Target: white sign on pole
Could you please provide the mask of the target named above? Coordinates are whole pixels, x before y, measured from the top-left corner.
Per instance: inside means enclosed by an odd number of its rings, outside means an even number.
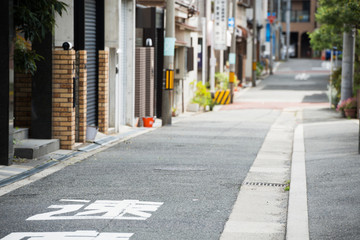
[[[235,24],[235,20],[232,16],[231,18],[228,18],[228,28],[231,33],[235,32],[234,31]]]
[[[227,0],[215,0],[214,21],[214,29],[213,27],[214,35],[214,49],[219,50],[225,50],[227,49],[226,42],[226,36],[228,21],[226,14],[227,12]]]

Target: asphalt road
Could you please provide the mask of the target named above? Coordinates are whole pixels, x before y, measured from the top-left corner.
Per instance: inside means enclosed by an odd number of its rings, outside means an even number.
[[[240,186],[253,162],[267,132],[280,111],[267,109],[261,110],[226,111],[205,113],[189,118],[170,127],[165,127],[119,144],[79,163],[68,167],[47,177],[0,197],[0,238],[15,232],[73,232],[81,230],[94,231],[98,233],[133,233],[131,240],[148,239],[218,239],[238,194]],[[124,204],[123,200],[136,200],[155,203],[150,204],[144,203],[133,204],[133,209],[140,211],[125,214],[123,219],[118,219],[110,214],[117,209],[120,213]],[[38,214],[57,211],[64,208],[62,213],[43,216]],[[98,213],[86,212],[95,209],[104,209]],[[94,202],[99,200],[111,200],[116,202]],[[68,205],[74,205],[70,212]],[[76,202],[59,200],[78,200]],[[133,218],[143,218],[130,220],[125,218]],[[26,220],[31,217],[36,220]],[[110,216],[106,220],[104,216]]]
[[[122,239],[140,240],[159,239],[206,240],[219,239],[239,192],[240,187],[254,161],[268,131],[284,107],[298,107],[308,103],[314,104],[326,102],[326,68],[321,61],[309,60],[292,60],[281,65],[276,74],[263,81],[255,88],[249,89],[240,94],[234,104],[223,108],[222,111],[199,114],[185,119],[169,127],[164,127],[118,144],[76,164],[67,167],[55,173],[0,197],[0,239],[8,240],[41,239],[72,240],[80,239],[84,240],[97,239],[103,240]],[[316,145],[314,141],[305,144]]]

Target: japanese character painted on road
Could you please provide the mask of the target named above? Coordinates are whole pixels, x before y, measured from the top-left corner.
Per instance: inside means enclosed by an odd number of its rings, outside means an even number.
[[[70,202],[73,204],[53,205],[47,207],[53,209],[59,209],[54,211],[38,214],[28,218],[27,220],[73,220],[96,219],[104,219],[127,220],[145,220],[151,216],[150,212],[154,212],[164,203],[160,202],[148,202],[136,200],[124,200],[120,201],[108,200],[97,200],[91,204],[89,200],[74,200],[62,199],[61,202]]]

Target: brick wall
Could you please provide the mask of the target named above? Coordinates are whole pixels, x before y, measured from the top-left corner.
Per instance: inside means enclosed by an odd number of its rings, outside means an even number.
[[[108,132],[108,107],[109,101],[108,97],[109,93],[109,76],[108,78],[109,67],[108,58],[109,56],[107,51],[100,50],[99,53],[99,61],[98,82],[99,80],[98,87],[98,123],[99,131],[104,133],[107,134]]]
[[[27,74],[15,73],[14,82],[14,94],[15,99],[14,104],[14,126],[24,128],[30,128],[31,124],[31,103],[32,85],[32,81],[31,74]]]
[[[52,116],[53,134],[52,132],[53,138],[60,139],[60,149],[73,149],[75,142],[75,109],[73,106],[73,78],[75,73],[74,68],[75,54],[75,50],[54,50],[53,53],[53,96],[52,103],[53,111]]]
[[[78,138],[77,141],[80,142],[84,143],[86,140],[86,125],[87,117],[86,119],[87,109],[87,71],[86,67],[87,61],[87,52],[84,50],[80,50],[79,52],[78,50],[79,58],[79,75],[78,96],[79,101],[78,104],[78,135],[77,133]]]

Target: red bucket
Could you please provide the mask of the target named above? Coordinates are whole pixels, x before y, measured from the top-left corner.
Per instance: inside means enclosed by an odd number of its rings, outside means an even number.
[[[143,126],[146,127],[152,127],[154,122],[154,118],[152,117],[143,117]]]

